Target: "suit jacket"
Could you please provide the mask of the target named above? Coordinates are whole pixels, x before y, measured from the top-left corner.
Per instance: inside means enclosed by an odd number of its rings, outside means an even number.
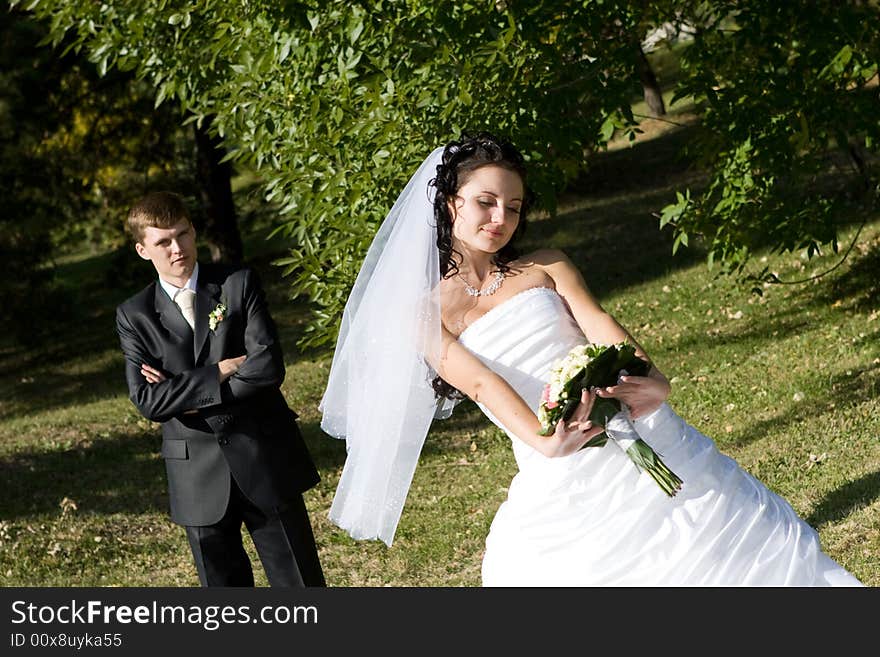
[[[180,310],[156,281],[117,307],[117,329],[125,359],[125,372],[130,398],[144,417],[162,424],[162,454],[166,465],[172,521],[183,525],[198,526],[216,523],[223,515],[230,497],[230,472],[245,495],[268,515],[283,510],[289,501],[317,483],[320,478],[295,421],[297,416],[287,405],[279,388],[286,374],[276,328],[267,308],[264,293],[255,272],[250,269],[200,263],[195,304],[195,330],[190,329]],[[220,384],[218,361],[247,353],[247,358],[236,373]],[[139,370],[144,362],[162,371],[168,379],[150,385]],[[222,302],[227,306],[223,319],[212,332],[209,328],[209,314]]]

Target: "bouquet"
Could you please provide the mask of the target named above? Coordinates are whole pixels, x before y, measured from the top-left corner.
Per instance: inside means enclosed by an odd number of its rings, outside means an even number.
[[[542,428],[539,435],[552,435],[559,420],[568,421],[580,401],[582,388],[603,387],[615,385],[621,375],[630,374],[638,376],[646,376],[651,364],[635,355],[635,349],[631,344],[621,343],[610,345],[584,345],[575,347],[551,370],[549,382],[545,385],[538,413]],[[648,472],[666,494],[671,497],[677,493],[683,482],[677,475],[668,468],[650,446],[638,437],[633,441],[620,440],[621,447],[639,469]],[[607,427],[609,420],[621,410],[621,403],[617,399],[596,397],[589,418],[593,425]],[[583,447],[601,447],[607,442],[609,435],[606,431],[591,438]]]

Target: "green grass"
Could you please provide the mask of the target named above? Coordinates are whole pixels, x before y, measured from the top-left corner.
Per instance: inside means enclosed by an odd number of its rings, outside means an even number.
[[[868,585],[880,585],[880,299],[880,217],[870,217],[847,264],[813,284],[767,287],[762,298],[706,269],[698,244],[672,258],[670,236],[651,214],[672,198],[675,187],[700,181],[700,173],[671,157],[687,131],[673,130],[603,154],[563,200],[559,216],[536,218],[527,232],[526,249],[549,245],[563,248],[579,264],[588,283],[603,305],[631,330],[673,382],[672,407],[785,499],[819,532],[825,550]],[[66,282],[84,299],[66,331],[36,350],[0,347],[0,586],[189,586],[198,584],[183,530],[170,522],[158,426],[141,418],[127,399],[113,321],[113,306],[151,279],[148,263],[132,273],[130,282],[107,285],[108,256],[66,261],[62,266]],[[303,432],[324,479],[306,494],[328,583],[333,586],[478,586],[484,538],[515,470],[508,440],[467,401],[450,420],[436,423],[428,437],[392,549],[376,541],[356,542],[327,521],[327,514],[344,459],[344,445],[320,432],[318,407],[331,355],[326,349],[301,353],[295,348],[307,307],[289,300],[286,284],[270,264],[274,248],[258,241],[247,249],[267,284],[271,308],[280,327],[288,368],[283,390],[291,406],[300,413]],[[799,253],[765,257],[782,279],[801,278],[834,264],[835,255],[807,261]],[[856,228],[846,227],[840,243],[847,244]],[[265,586],[265,577],[257,564],[257,583]]]

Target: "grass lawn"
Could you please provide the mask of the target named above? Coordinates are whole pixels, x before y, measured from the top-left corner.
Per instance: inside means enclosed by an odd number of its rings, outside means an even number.
[[[698,243],[673,258],[669,232],[659,230],[653,213],[672,199],[675,187],[700,182],[700,173],[672,156],[688,132],[666,124],[634,143],[604,153],[563,199],[557,217],[535,217],[527,232],[525,250],[547,245],[562,248],[579,264],[592,291],[643,345],[673,382],[671,406],[794,507],[819,533],[825,550],[869,586],[880,585],[880,266],[880,216],[869,217],[846,264],[810,284],[768,286],[761,297],[706,269]],[[127,398],[114,323],[114,307],[154,275],[147,262],[129,279],[108,280],[110,255],[69,260],[61,269],[79,309],[64,332],[30,351],[5,343],[0,350],[0,586],[192,586],[198,583],[183,530],[170,522],[158,426],[141,418]],[[301,426],[324,479],[306,494],[328,583],[332,586],[478,586],[484,538],[515,470],[508,439],[466,401],[448,421],[435,423],[428,437],[392,549],[376,541],[355,542],[326,519],[344,459],[344,445],[320,432],[318,407],[332,354],[326,350],[299,352],[296,345],[307,307],[288,299],[286,283],[269,263],[278,247],[253,237],[247,254],[268,286],[270,307],[281,330],[287,364],[284,394],[300,415]],[[808,261],[800,254],[762,255],[783,280],[804,278],[837,262],[833,254]],[[854,214],[840,241],[847,246],[862,218]],[[265,585],[265,575],[256,567],[257,585]]]

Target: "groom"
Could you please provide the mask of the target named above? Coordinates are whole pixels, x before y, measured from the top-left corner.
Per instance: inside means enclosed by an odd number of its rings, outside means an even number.
[[[250,533],[270,585],[296,587],[326,585],[302,494],[320,480],[297,426],[295,413],[288,407],[280,389],[285,373],[280,343],[259,282],[253,270],[197,262],[195,232],[181,196],[168,192],[153,192],[132,206],[126,223],[140,257],[153,263],[159,279],[117,307],[116,317],[130,398],[144,417],[162,424],[162,455],[165,460],[172,520],[185,528],[202,586],[254,586],[253,571],[242,543],[241,526],[243,522]]]

